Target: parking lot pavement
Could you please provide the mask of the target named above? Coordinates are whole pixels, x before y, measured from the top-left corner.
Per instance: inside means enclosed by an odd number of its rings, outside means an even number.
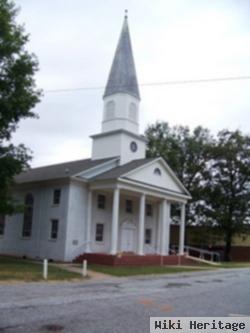
[[[234,314],[241,315],[250,315],[250,292],[249,287],[250,269],[230,269],[217,271],[186,273],[164,276],[112,279],[99,282],[93,282],[71,283],[67,282],[59,283],[26,283],[0,286],[0,332],[8,333],[47,332],[70,332],[74,333],[117,332],[121,333],[149,332],[149,316],[229,316]]]

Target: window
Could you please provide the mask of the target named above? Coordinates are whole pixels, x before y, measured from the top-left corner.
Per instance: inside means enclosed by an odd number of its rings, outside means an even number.
[[[105,195],[100,195],[102,194],[98,195],[97,202],[98,200],[98,208],[101,209],[105,209],[106,203],[106,199]]]
[[[154,170],[154,174],[160,176],[161,174],[161,170],[159,168],[155,168]]]
[[[136,121],[137,116],[136,112],[137,114],[137,109],[136,104],[132,102],[131,104],[130,102],[129,111],[129,118],[134,121]]]
[[[60,204],[61,194],[61,190],[59,189],[55,189],[53,195],[53,203],[54,205],[58,205]]]
[[[152,204],[146,204],[146,216],[152,217],[153,215],[153,208]]]
[[[133,211],[133,204],[132,200],[126,200],[126,205],[125,209],[127,213],[132,213]]]
[[[0,215],[0,236],[3,236],[5,231],[5,217],[2,215]]]
[[[104,234],[104,225],[105,224],[99,223],[97,224],[96,225],[96,231],[95,240],[98,242],[102,242],[104,237],[103,238]]]
[[[52,219],[51,222],[51,226],[50,239],[55,240],[57,239],[58,235],[59,220],[57,219]]]
[[[152,232],[152,230],[150,229],[145,229],[145,244],[151,244]]]
[[[31,237],[32,229],[33,211],[34,199],[32,194],[27,194],[25,198],[25,209],[24,213],[23,222],[22,236],[25,237]]]
[[[106,105],[106,111],[105,116],[106,120],[108,120],[114,118],[115,114],[115,102],[113,101],[109,101]]]

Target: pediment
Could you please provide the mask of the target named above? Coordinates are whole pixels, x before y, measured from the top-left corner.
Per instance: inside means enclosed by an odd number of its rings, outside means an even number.
[[[179,180],[172,170],[165,161],[161,158],[159,158],[138,168],[137,168],[122,176],[124,178],[141,183],[147,184],[153,186],[177,193],[186,195],[190,196],[190,195],[183,185]]]

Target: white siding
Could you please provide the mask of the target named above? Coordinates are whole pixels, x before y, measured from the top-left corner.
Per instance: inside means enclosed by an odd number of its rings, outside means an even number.
[[[156,162],[142,168],[137,171],[130,173],[127,177],[131,179],[151,185],[156,186],[180,193],[183,193],[183,191],[174,179],[168,172],[163,164],[159,161]],[[161,176],[154,173],[155,168],[159,168],[161,172]]]
[[[108,135],[100,137],[93,138],[92,151],[92,158],[95,159],[107,158],[109,157],[120,156],[120,164],[125,164],[132,160],[136,159],[145,158],[146,145],[144,140],[139,137],[134,136],[124,132],[118,132],[116,133],[112,133]],[[130,145],[132,141],[136,142],[138,148],[136,152],[131,152]]]
[[[103,112],[102,132],[106,132],[113,131],[119,129],[123,129],[129,131],[133,133],[138,134],[139,129],[138,118],[139,100],[131,95],[122,93],[118,93],[111,96],[109,96],[104,99]],[[107,119],[106,114],[106,108],[107,104],[112,101],[114,108],[113,114],[111,118]],[[130,103],[134,103],[136,107],[134,111],[134,117],[132,120],[129,115]]]
[[[86,184],[82,182],[72,182],[70,185],[69,196],[67,224],[66,238],[65,255],[65,260],[70,261],[85,251],[85,247],[86,237],[85,233],[86,229],[87,211],[87,204],[88,190]]]
[[[46,258],[56,260],[64,260],[65,237],[68,195],[68,185],[61,185],[56,184],[55,186],[34,187],[17,192],[16,196],[23,204],[26,193],[32,193],[34,197],[34,203],[32,227],[32,234],[30,238],[26,239],[22,238],[23,218],[23,214],[21,213],[6,218],[5,234],[0,240],[0,253],[21,256],[25,256],[33,258]],[[50,240],[50,235],[51,219],[58,219],[59,223],[58,236],[57,240]],[[59,207],[52,204],[53,195],[53,191],[56,187],[61,189],[61,201]]]

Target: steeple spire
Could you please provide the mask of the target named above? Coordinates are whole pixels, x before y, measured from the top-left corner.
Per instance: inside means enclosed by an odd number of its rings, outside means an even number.
[[[125,13],[123,25],[118,44],[110,72],[107,84],[105,89],[104,98],[111,95],[118,93],[125,93],[133,96],[140,100],[140,98],[135,67],[130,37],[128,25],[127,10],[125,10]]]

